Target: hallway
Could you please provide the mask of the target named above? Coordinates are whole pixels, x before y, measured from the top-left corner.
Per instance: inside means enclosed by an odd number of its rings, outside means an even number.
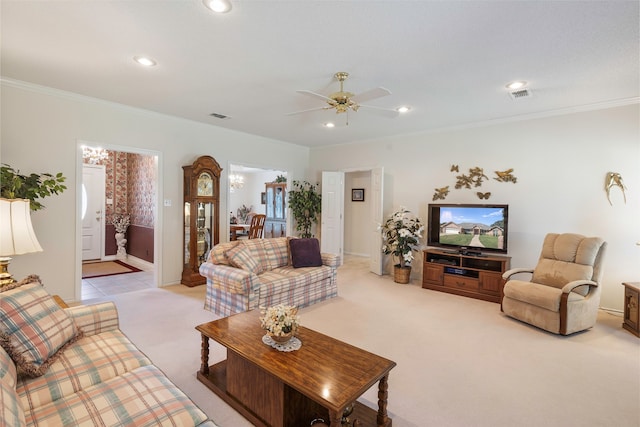
[[[153,288],[155,287],[153,270],[144,271],[107,276],[82,279],[81,299],[83,301],[90,299],[119,294],[135,291]],[[140,264],[135,266],[141,268]],[[133,263],[128,260],[133,266]]]

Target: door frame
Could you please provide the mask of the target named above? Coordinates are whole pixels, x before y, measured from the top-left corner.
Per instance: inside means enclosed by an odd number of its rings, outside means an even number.
[[[162,287],[160,266],[162,265],[162,247],[163,211],[161,208],[161,196],[163,193],[163,176],[161,172],[163,169],[163,157],[160,151],[144,149],[135,147],[129,147],[110,144],[105,144],[92,141],[77,139],[76,144],[76,231],[75,256],[75,300],[80,302],[82,293],[82,240],[81,205],[82,197],[81,188],[82,184],[83,156],[83,146],[96,147],[100,147],[112,151],[131,153],[150,156],[154,156],[156,160],[156,175],[157,179],[155,211],[154,236],[154,264],[153,262],[154,282],[156,287]]]
[[[375,226],[380,226],[383,219],[384,212],[385,194],[384,167],[380,166],[376,166],[372,167],[361,167],[340,169],[339,172],[341,172],[345,175],[350,173],[361,172],[370,172],[370,189],[374,187],[375,171],[379,171],[381,180],[380,187],[381,194],[379,195],[380,199],[380,212],[374,212],[376,205],[372,204],[371,221],[375,220],[374,216],[379,215],[381,221]],[[380,254],[378,265],[375,265],[373,253],[376,249],[376,247],[381,251],[381,246],[374,245],[376,240],[372,240],[369,254],[370,260],[370,264],[369,268],[372,273],[379,275],[384,275],[384,257]],[[344,221],[344,211],[345,207],[343,203],[341,215],[343,223]],[[343,195],[345,192],[346,178],[343,181]],[[342,240],[344,243],[344,224],[342,227]]]

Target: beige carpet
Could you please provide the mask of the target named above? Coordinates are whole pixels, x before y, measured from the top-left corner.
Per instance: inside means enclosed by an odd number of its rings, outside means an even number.
[[[558,337],[501,315],[498,304],[422,289],[416,279],[409,285],[395,284],[390,276],[379,277],[367,272],[367,261],[351,258],[338,271],[339,297],[299,310],[303,325],[379,354],[398,363],[390,373],[388,409],[395,427],[452,426],[599,426],[638,427],[640,423],[640,340],[621,328],[622,317],[604,312],[599,313],[598,324],[592,330],[569,337]],[[222,427],[247,427],[251,425],[194,378],[200,363],[200,336],[194,328],[197,324],[215,319],[216,315],[203,310],[204,287],[189,288],[177,285],[109,297],[117,303],[121,319],[121,328],[161,369]],[[212,342],[210,363],[225,359],[225,349]],[[377,403],[377,391],[375,387],[365,393],[361,401],[373,408]]]
[[[125,263],[119,260],[114,261],[92,262],[82,264],[82,279],[90,278],[137,272],[141,271],[141,270]]]

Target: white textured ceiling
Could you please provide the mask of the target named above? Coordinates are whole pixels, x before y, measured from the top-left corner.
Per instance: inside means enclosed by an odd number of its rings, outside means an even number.
[[[230,13],[216,16],[198,0],[112,1],[87,0],[69,1],[1,1],[1,77],[45,86],[311,147],[504,120],[636,102],[640,95],[639,1],[386,1],[236,0]],[[390,109],[405,104],[412,106],[411,113],[390,119],[365,108],[350,114],[348,127],[345,115],[325,110],[288,117],[286,113],[323,106],[321,100],[295,93],[301,88],[328,95],[339,88],[332,75],[341,70],[351,74],[344,88],[356,94],[381,85],[393,93],[366,104]],[[533,97],[513,101],[503,85],[515,79],[528,80]],[[132,62],[133,55],[151,55],[159,64],[147,70]],[[334,120],[338,127],[326,130],[321,123]],[[231,116],[223,121],[209,116],[211,112]]]

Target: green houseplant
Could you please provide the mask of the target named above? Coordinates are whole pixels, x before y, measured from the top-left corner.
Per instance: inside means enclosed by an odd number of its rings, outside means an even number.
[[[25,175],[21,174],[19,170],[15,170],[10,166],[3,163],[0,167],[0,196],[9,199],[26,199],[30,200],[30,207],[33,212],[45,208],[45,206],[37,200],[42,198],[61,193],[68,188],[63,184],[66,179],[61,172],[54,175],[47,173],[33,174]]]
[[[412,215],[406,208],[401,206],[399,211],[392,214],[381,227],[382,236],[384,243],[381,250],[386,254],[391,254],[398,258],[398,264],[394,264],[394,269],[395,281],[401,283],[408,283],[411,269],[411,263],[414,258],[413,253],[416,249],[424,229],[420,219]]]
[[[313,237],[311,230],[313,224],[318,222],[318,216],[321,211],[321,195],[317,191],[317,184],[313,185],[306,181],[301,182],[293,180],[293,189],[288,192],[289,203],[289,207],[292,211],[293,216],[296,222],[296,230],[301,232],[300,237],[305,238]]]

